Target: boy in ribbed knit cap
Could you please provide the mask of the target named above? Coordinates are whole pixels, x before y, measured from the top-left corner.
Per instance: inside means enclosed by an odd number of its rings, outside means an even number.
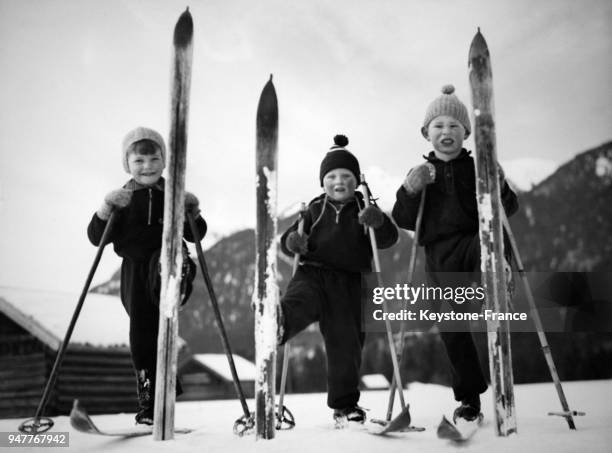
[[[321,163],[319,177],[324,193],[311,201],[304,215],[304,233],[299,235],[297,221],[281,237],[281,248],[285,254],[292,256],[296,253],[300,255],[300,264],[281,301],[281,317],[280,328],[283,344],[312,323],[318,321],[325,344],[327,359],[328,406],[334,410],[334,418],[346,417],[349,421],[364,422],[366,413],[357,405],[359,399],[359,373],[363,344],[365,336],[361,328],[361,291],[363,274],[371,272],[372,252],[366,226],[374,228],[378,246],[387,249],[397,241],[398,231],[389,218],[375,204],[365,207],[362,194],[355,191],[360,179],[359,161],[345,148],[349,140],[341,134],[334,138],[334,144]]]
[[[130,318],[130,350],[137,379],[138,411],[136,418],[137,423],[152,425],[153,421],[159,313],[160,281],[159,270],[159,257],[162,240],[164,201],[164,180],[161,175],[165,166],[165,144],[160,134],[151,129],[140,127],[129,132],[124,139],[122,149],[122,162],[124,170],[133,177],[122,188],[109,192],[98,210],[93,216],[88,227],[88,236],[91,243],[98,246],[112,211],[116,211],[116,219],[109,232],[109,241],[113,243],[115,252],[122,258],[120,292],[122,303]],[[191,286],[196,270],[195,265],[188,256],[184,246],[183,278],[181,289],[184,304],[191,291]],[[199,213],[198,200],[192,193],[185,193],[185,210],[194,214],[201,239],[206,231],[206,223]],[[185,239],[194,242],[187,222],[184,231]]]
[[[473,282],[480,285],[480,249],[474,161],[469,151],[463,148],[463,142],[471,133],[470,121],[466,107],[456,96],[452,84],[442,88],[442,94],[428,106],[421,130],[422,134],[434,147],[426,158],[426,162],[411,169],[397,192],[392,215],[399,227],[414,231],[422,192],[427,189],[418,242],[425,247],[427,280],[430,286],[441,287],[471,286]],[[451,363],[452,382],[455,399],[462,403],[454,412],[454,420],[461,418],[471,421],[480,417],[480,394],[486,390],[487,384],[481,368],[476,349],[469,327],[465,325],[465,330],[460,332],[439,332]],[[499,172],[502,204],[508,217],[518,210],[517,197],[506,182],[500,167]],[[453,310],[462,310],[467,308],[452,302]]]

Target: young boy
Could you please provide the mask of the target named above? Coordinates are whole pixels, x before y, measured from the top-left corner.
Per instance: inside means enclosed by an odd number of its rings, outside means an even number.
[[[300,266],[289,284],[281,303],[280,344],[283,344],[312,323],[318,321],[325,344],[327,359],[328,406],[334,410],[334,418],[361,422],[365,421],[365,412],[357,405],[359,398],[359,372],[365,335],[361,330],[361,300],[362,274],[371,272],[372,253],[367,227],[374,228],[378,246],[387,249],[397,241],[398,231],[389,218],[377,206],[364,207],[363,196],[355,190],[360,181],[360,170],[358,160],[345,148],[349,140],[341,134],[334,138],[335,144],[327,154],[320,165],[320,183],[325,192],[311,201],[304,216],[304,235],[297,232],[298,222],[289,228],[281,237],[281,246],[284,253],[291,256],[295,253],[300,254]]]
[[[111,191],[106,196],[102,205],[93,216],[88,227],[88,237],[92,244],[98,246],[111,212],[117,211],[117,218],[110,231],[109,242],[113,243],[115,252],[122,257],[120,294],[122,302],[130,318],[130,348],[137,379],[138,408],[136,423],[152,425],[153,413],[159,315],[159,296],[160,287],[159,262],[163,225],[164,199],[164,180],[161,175],[165,165],[165,145],[162,137],[155,130],[139,127],[129,132],[123,141],[122,154],[123,168],[133,177],[120,189]],[[191,291],[191,284],[195,275],[195,264],[189,258],[184,247],[183,279],[181,290],[184,304]],[[207,227],[205,221],[199,214],[197,198],[193,194],[185,193],[185,210],[195,216],[200,238],[204,237]],[[183,237],[190,241],[195,241],[186,222]]]
[[[444,287],[470,286],[474,281],[480,286],[480,250],[478,213],[476,197],[475,168],[473,157],[462,146],[471,131],[467,108],[456,96],[452,84],[442,88],[442,94],[428,106],[421,131],[423,135],[434,146],[424,163],[411,169],[397,192],[392,215],[399,227],[414,231],[422,192],[427,186],[427,191],[418,243],[425,247],[427,280],[429,286]],[[461,418],[472,421],[480,416],[480,394],[486,390],[487,384],[480,365],[475,345],[468,326],[463,332],[439,332],[451,362],[452,382],[455,399],[462,404],[454,411],[454,421]],[[506,182],[500,167],[499,171],[502,203],[508,217],[518,210],[517,197]],[[466,307],[451,303],[453,310],[465,310]]]

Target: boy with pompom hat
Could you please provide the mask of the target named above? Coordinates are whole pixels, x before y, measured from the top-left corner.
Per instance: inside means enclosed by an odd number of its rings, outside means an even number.
[[[318,321],[325,344],[327,359],[328,406],[334,410],[334,418],[344,417],[351,421],[364,422],[366,413],[357,404],[359,400],[359,372],[365,335],[361,330],[361,291],[363,274],[371,272],[372,252],[366,226],[374,229],[379,248],[389,248],[397,241],[398,231],[389,218],[375,204],[365,207],[362,194],[355,190],[360,181],[360,168],[357,158],[346,149],[349,140],[341,134],[334,137],[334,144],[321,163],[319,177],[324,193],[311,201],[304,215],[304,233],[299,235],[297,220],[281,237],[281,251],[290,256],[300,254],[300,264],[281,301],[280,329],[283,344],[312,323]]]
[[[164,141],[160,134],[149,128],[139,127],[127,133],[122,146],[122,163],[124,170],[133,177],[121,188],[108,193],[100,207],[93,216],[88,227],[88,237],[92,244],[99,245],[103,233],[112,212],[116,210],[116,219],[109,233],[109,242],[113,243],[115,252],[122,258],[120,290],[121,300],[130,318],[130,349],[137,380],[138,410],[135,422],[149,425],[153,424],[157,346],[160,289],[159,258],[162,239],[164,204],[164,180],[161,175],[165,166],[166,151]],[[196,268],[184,245],[181,291],[183,304],[187,299],[191,291]],[[200,238],[206,233],[207,226],[200,214],[198,200],[193,194],[185,192],[185,210],[195,216]],[[189,226],[185,222],[184,239],[194,242]],[[177,393],[181,391],[177,383]]]
[[[418,242],[425,248],[427,281],[429,286],[442,287],[471,286],[474,282],[480,285],[480,251],[478,211],[477,207],[475,169],[473,157],[463,146],[463,141],[470,135],[471,127],[466,106],[456,97],[452,84],[442,87],[442,94],[427,107],[421,132],[425,139],[432,143],[433,149],[425,158],[426,162],[411,169],[397,192],[392,214],[398,226],[410,230],[415,229],[422,191],[427,189]],[[481,418],[480,407],[480,394],[486,390],[487,384],[481,368],[474,342],[468,325],[460,332],[439,331],[451,363],[452,382],[455,399],[461,403],[454,413],[454,422],[459,418],[471,421]],[[518,210],[517,197],[505,180],[503,173],[499,167],[502,204],[508,217]],[[467,309],[459,304],[452,302],[453,310]]]

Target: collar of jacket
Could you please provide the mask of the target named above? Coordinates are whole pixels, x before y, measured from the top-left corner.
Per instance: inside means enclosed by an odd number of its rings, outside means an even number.
[[[341,204],[341,206],[344,206],[354,202],[356,202],[360,208],[363,204],[363,194],[356,190],[353,197],[349,200]],[[310,205],[324,202],[326,199],[326,194],[324,193],[319,196],[313,199],[309,204]],[[327,198],[327,202],[334,206],[334,207],[338,209],[340,207],[334,203],[328,196]]]
[[[434,163],[439,162],[446,162],[436,157],[436,156],[434,151],[430,151],[429,155],[423,155],[423,158],[430,162]],[[471,154],[471,151],[469,151],[464,148],[463,147],[459,155],[455,158],[448,162],[469,158]]]
[[[137,183],[133,178],[128,181],[122,188],[128,189],[134,191],[147,189],[152,188],[164,192],[165,181],[163,177],[160,178],[155,185],[151,186],[147,186]]]

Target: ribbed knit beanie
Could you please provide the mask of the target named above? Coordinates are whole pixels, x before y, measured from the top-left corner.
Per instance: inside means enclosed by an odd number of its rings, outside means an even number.
[[[149,140],[155,143],[159,147],[164,164],[166,159],[166,150],[164,141],[162,137],[159,133],[152,129],[144,127],[137,127],[126,134],[122,144],[122,161],[125,171],[129,174],[128,157],[128,151],[131,145],[142,140]]]
[[[339,168],[345,168],[352,172],[355,177],[358,185],[360,182],[360,167],[357,158],[345,148],[349,142],[347,137],[343,135],[336,135],[334,138],[334,144],[321,162],[320,169],[320,183],[323,187],[323,180],[325,175],[332,170]]]
[[[442,87],[442,95],[439,96],[430,103],[426,111],[421,132],[426,137],[427,128],[432,120],[437,117],[443,115],[451,116],[461,123],[465,129],[466,133],[465,138],[469,136],[471,132],[470,120],[466,106],[460,101],[454,93],[455,89],[453,85],[446,85]]]

